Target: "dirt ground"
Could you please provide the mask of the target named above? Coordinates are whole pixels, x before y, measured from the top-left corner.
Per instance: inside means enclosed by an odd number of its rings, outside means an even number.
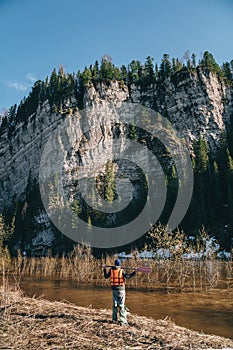
[[[128,314],[128,326],[123,326],[111,323],[111,310],[98,310],[90,308],[85,308],[74,305],[67,302],[51,302],[41,298],[40,299],[24,297],[20,291],[11,291],[2,288],[0,292],[0,350],[13,349],[11,350],[42,349],[54,350],[63,349],[91,349],[96,350],[111,349],[122,350],[161,349],[165,350],[210,349],[214,349],[233,348],[233,340],[228,339],[217,336],[199,333],[176,325],[168,319],[159,320],[155,320]]]

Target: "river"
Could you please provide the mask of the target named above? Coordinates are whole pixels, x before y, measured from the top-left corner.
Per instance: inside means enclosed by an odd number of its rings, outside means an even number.
[[[130,313],[153,318],[158,319],[167,317],[179,325],[191,329],[230,338],[233,338],[233,290],[214,290],[209,292],[189,293],[165,293],[157,291],[150,292],[127,290],[126,295],[126,304],[130,311]],[[81,287],[76,285],[75,282],[65,281],[36,280],[30,278],[26,278],[19,283],[23,291],[29,296],[39,296],[43,295],[46,299],[59,301],[66,300],[80,306],[96,308],[111,308],[111,292],[110,287]]]

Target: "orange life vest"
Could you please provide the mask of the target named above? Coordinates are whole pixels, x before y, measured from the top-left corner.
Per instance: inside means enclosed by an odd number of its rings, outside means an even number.
[[[111,286],[123,286],[124,284],[123,270],[121,268],[119,269],[111,269],[111,273],[110,277],[111,281]]]

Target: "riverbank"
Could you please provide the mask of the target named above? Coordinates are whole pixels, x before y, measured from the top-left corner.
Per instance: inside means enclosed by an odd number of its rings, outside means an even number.
[[[178,325],[184,327],[209,334],[212,334],[233,339],[233,290],[215,290],[196,293],[191,292],[179,293],[159,291],[148,291],[128,289],[128,285],[126,285],[127,292],[126,303],[131,313],[150,318],[156,320],[168,317]],[[83,307],[91,307],[95,309],[104,309],[111,308],[112,301],[112,297],[109,285],[104,287],[90,286],[80,286],[71,281],[55,281],[27,278],[20,281],[20,287],[27,296],[32,297],[40,297],[42,294],[47,300],[54,301],[59,301],[66,300],[71,303]],[[15,283],[12,279],[11,283]]]
[[[89,308],[80,307],[66,302],[53,302],[40,298],[33,298],[25,297],[20,290],[13,291],[8,288],[4,287],[0,290],[0,299],[1,303],[0,312],[0,333],[1,345],[0,349],[15,350],[30,349],[46,349],[50,350],[71,349],[90,349],[95,350],[112,349],[121,350],[125,349],[132,350],[154,349],[167,350],[208,349],[220,349],[233,347],[233,340],[212,335],[208,335],[193,331],[187,329],[176,325],[168,319],[158,320],[153,320],[145,317],[141,317],[134,315],[128,315],[129,326],[122,326],[111,323],[111,310],[103,309],[100,310]]]

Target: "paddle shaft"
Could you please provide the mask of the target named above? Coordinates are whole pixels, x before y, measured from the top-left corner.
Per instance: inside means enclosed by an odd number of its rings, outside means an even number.
[[[149,267],[136,267],[138,268],[130,267],[126,267],[126,269],[134,270],[135,271],[147,273],[151,273],[152,271],[153,270]],[[109,267],[110,268],[116,267],[117,266],[109,265],[105,265],[105,267]]]

